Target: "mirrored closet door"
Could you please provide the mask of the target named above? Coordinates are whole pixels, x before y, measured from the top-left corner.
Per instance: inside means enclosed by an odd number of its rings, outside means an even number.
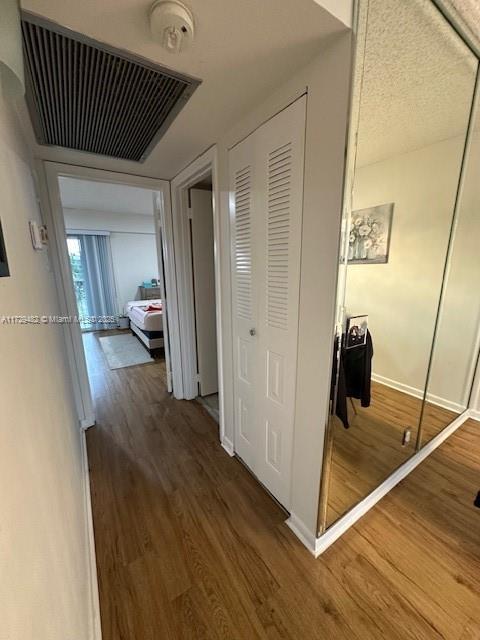
[[[332,396],[332,415],[328,429],[322,489],[320,531],[324,530],[370,493],[415,452],[421,444],[436,434],[465,409],[477,335],[479,310],[458,318],[458,306],[479,274],[469,271],[476,249],[469,236],[475,205],[474,183],[462,170],[477,73],[477,59],[430,0],[410,0],[404,4],[393,0],[361,0],[355,90],[357,103],[352,109],[358,120],[351,195],[345,205],[345,237],[340,278],[341,310],[335,348]],[[455,385],[449,382],[455,369]]]
[[[472,119],[471,130],[463,164],[462,178],[459,187],[448,258],[446,264],[444,282],[438,317],[425,401],[418,439],[419,446],[425,445],[468,408],[471,392],[471,386],[477,365],[479,352],[480,300],[479,286],[480,277],[480,119],[478,88]],[[457,138],[452,144],[461,144]]]

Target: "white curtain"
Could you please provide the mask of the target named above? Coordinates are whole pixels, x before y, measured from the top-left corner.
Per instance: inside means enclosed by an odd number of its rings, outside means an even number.
[[[110,247],[110,238],[106,235],[94,235],[80,234],[75,236],[80,239],[83,266],[85,274],[87,303],[90,316],[98,317],[114,316],[118,324],[118,313],[116,301],[116,294]],[[90,329],[112,329],[117,327],[116,323],[95,322],[90,324]]]

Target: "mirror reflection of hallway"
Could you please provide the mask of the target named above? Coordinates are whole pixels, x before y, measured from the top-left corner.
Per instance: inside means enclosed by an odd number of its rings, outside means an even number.
[[[391,0],[368,0],[368,18],[358,39],[364,38],[363,75],[358,107],[358,134],[348,237],[345,244],[345,318],[338,370],[339,382],[335,417],[331,419],[330,455],[327,459],[328,486],[327,527],[375,489],[417,450],[417,437],[429,440],[466,409],[465,398],[458,398],[447,379],[462,378],[460,386],[465,390],[468,364],[456,360],[453,369],[444,355],[455,346],[459,331],[442,326],[443,345],[437,344],[438,366],[431,372],[432,346],[437,335],[451,235],[477,71],[477,60],[430,1],[420,0],[400,4]],[[457,268],[448,297],[450,308],[445,316],[452,322],[452,302],[465,287],[465,267]],[[349,318],[366,317],[368,341],[361,342],[358,329],[354,335],[348,329]],[[352,334],[357,344],[348,344]]]

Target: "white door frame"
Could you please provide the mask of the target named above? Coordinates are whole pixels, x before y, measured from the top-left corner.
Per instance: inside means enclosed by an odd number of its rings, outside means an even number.
[[[220,438],[223,443],[225,427],[224,422],[224,390],[221,313],[222,303],[220,251],[221,243],[217,147],[213,146],[196,159],[174,178],[171,183],[174,238],[176,261],[176,278],[178,289],[178,306],[184,393],[185,399],[192,399],[198,396],[197,363],[194,311],[194,298],[192,272],[192,257],[189,226],[188,199],[188,189],[211,174],[212,184],[214,239],[217,353],[219,400],[219,418]]]
[[[170,338],[169,315],[169,303],[166,288],[166,266],[165,268],[166,257],[169,253],[169,248],[165,236],[165,216],[162,193],[156,191],[153,195],[154,221],[155,227],[155,236],[158,264],[160,295],[163,307],[162,322],[165,360],[167,380],[167,389],[169,393],[173,392],[173,376],[170,351]]]
[[[170,250],[164,255],[169,319],[170,343],[174,393],[176,397],[183,397],[183,387],[181,367],[180,346],[178,330],[178,309],[173,244],[173,233],[169,181],[74,165],[45,161],[39,161],[36,169],[43,179],[46,189],[41,192],[42,211],[49,235],[49,247],[59,300],[59,311],[64,316],[74,317],[77,313],[77,306],[67,248],[65,226],[58,179],[60,176],[139,187],[159,191],[163,198],[163,214],[164,242]],[[80,327],[78,323],[64,324],[67,355],[70,369],[74,395],[81,428],[87,428],[95,423],[95,417]],[[158,237],[159,231],[157,227],[155,232]]]

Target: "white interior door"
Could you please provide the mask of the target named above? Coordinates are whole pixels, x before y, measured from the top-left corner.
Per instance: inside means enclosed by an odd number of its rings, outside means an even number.
[[[210,395],[218,392],[217,348],[214,247],[214,237],[212,195],[212,191],[192,188],[190,194],[193,274],[198,371],[199,377],[199,392],[201,396]]]
[[[156,235],[156,244],[158,260],[158,265],[160,289],[160,293],[162,301],[162,320],[164,344],[165,361],[167,376],[167,389],[170,394],[173,391],[169,336],[168,329],[168,303],[166,293],[164,254],[165,237],[163,233],[164,225],[163,223],[164,219],[160,192],[153,193],[154,209],[154,214],[157,231]]]
[[[288,509],[290,502],[290,486],[295,404],[301,244],[301,228],[303,201],[304,141],[306,100],[305,96],[270,120],[229,152],[231,201],[233,224],[233,261],[235,389],[235,449],[270,492]]]
[[[255,253],[259,246],[255,241],[257,222],[255,216],[256,202],[255,148],[252,135],[229,152],[230,192],[230,204],[233,217],[232,276],[234,356],[234,389],[235,451],[253,471],[257,473],[256,459],[258,455],[259,437],[257,430],[257,391],[261,376],[258,366],[256,326],[258,328],[258,277],[259,273],[258,262]]]

